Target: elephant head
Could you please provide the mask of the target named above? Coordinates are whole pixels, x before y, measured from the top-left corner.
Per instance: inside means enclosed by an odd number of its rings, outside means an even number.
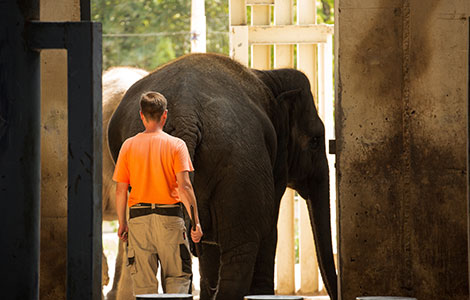
[[[306,200],[315,242],[320,270],[326,287],[332,299],[337,299],[337,279],[333,257],[331,231],[329,196],[329,172],[325,149],[325,131],[324,126],[318,115],[311,92],[308,78],[301,72],[291,69],[280,69],[269,71],[254,71],[272,93],[277,105],[270,116],[277,133],[278,141],[278,149],[275,174],[278,178],[277,182],[285,181],[287,186],[295,190]],[[281,184],[277,189],[284,191],[285,185]]]

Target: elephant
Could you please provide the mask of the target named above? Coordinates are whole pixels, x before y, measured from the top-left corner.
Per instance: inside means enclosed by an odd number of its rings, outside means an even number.
[[[323,280],[331,299],[337,300],[337,278],[333,257],[331,234],[329,197],[329,171],[326,157],[324,126],[317,113],[308,78],[302,72],[292,69],[281,69],[264,71],[247,68],[226,56],[219,54],[188,54],[166,64],[138,81],[129,88],[110,120],[108,130],[108,141],[112,157],[116,161],[122,142],[144,129],[139,116],[139,99],[144,92],[155,91],[162,93],[168,99],[168,118],[163,131],[185,140],[195,169],[192,179],[199,209],[200,220],[204,233],[199,260],[200,272],[200,299],[240,300],[247,294],[274,294],[274,265],[277,237],[277,223],[281,198],[287,186],[294,189],[306,200],[315,241],[319,265]]]
[[[108,221],[118,220],[115,207],[115,185],[112,179],[112,175],[114,168],[114,162],[111,156],[108,144],[108,124],[114,111],[119,104],[123,96],[129,87],[138,80],[147,75],[147,71],[141,69],[129,67],[114,67],[105,71],[102,76],[102,126],[103,130],[102,139],[102,204],[103,220]],[[106,286],[109,282],[107,259],[103,252],[102,284]],[[121,269],[121,264],[122,258],[118,256],[116,259],[115,278],[119,278]],[[106,296],[110,300],[115,299],[115,295],[116,287]],[[115,279],[113,286],[118,283]]]

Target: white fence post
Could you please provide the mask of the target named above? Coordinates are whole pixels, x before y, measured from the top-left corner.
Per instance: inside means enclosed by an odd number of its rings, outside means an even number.
[[[252,55],[251,60],[251,67],[262,70],[267,70],[271,69],[271,46],[267,45],[252,45],[251,48]],[[270,6],[266,5],[252,5],[252,25],[270,25],[271,16],[270,11]]]
[[[319,94],[323,104],[320,115],[321,116],[325,126],[325,136],[327,151],[327,157],[329,166],[330,180],[330,204],[332,236],[333,244],[333,252],[337,254],[337,242],[336,213],[336,179],[334,175],[335,173],[335,155],[329,154],[329,145],[328,140],[335,140],[334,117],[334,93],[333,70],[333,39],[332,35],[329,35],[325,44],[319,44],[319,66],[318,70],[319,76]]]
[[[191,0],[191,52],[197,52],[206,53],[206,26],[205,5],[204,0]]]
[[[276,273],[277,283],[276,292],[279,294],[295,294],[295,254],[294,249],[295,245],[294,236],[294,200],[295,190],[287,188],[281,201],[278,225],[278,240],[276,254]]]
[[[278,242],[276,259],[277,281],[277,293],[282,294],[295,294],[295,259],[294,238],[295,234],[294,229],[294,197],[295,191],[287,189],[281,201],[281,207],[278,224]],[[292,25],[293,21],[292,9],[293,10],[292,0],[276,0],[274,4],[274,21],[275,25]],[[284,45],[275,44],[274,49],[274,68],[293,68],[293,45],[288,44]]]
[[[248,67],[248,28],[246,20],[246,0],[229,0],[229,11],[230,33],[229,37],[230,41],[230,56],[234,59]]]
[[[319,277],[318,266],[311,225],[306,203],[304,199],[300,199],[299,204],[299,237],[300,285],[299,293],[305,295],[311,295],[318,291],[319,283]],[[314,44],[298,44],[297,59],[297,66],[308,78],[310,82],[312,94],[318,104],[317,89],[317,46]],[[316,0],[298,0],[297,7],[298,25],[316,24]]]
[[[274,4],[274,21],[275,25],[292,25],[293,21],[293,13],[292,15],[293,6],[292,0],[276,0]],[[276,43],[274,50],[274,68],[291,68],[294,66],[293,62],[294,52],[294,48],[292,44],[278,45]]]

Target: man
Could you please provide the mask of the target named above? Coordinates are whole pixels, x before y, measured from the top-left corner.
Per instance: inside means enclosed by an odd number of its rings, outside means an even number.
[[[128,241],[128,267],[132,277],[135,295],[157,293],[158,283],[156,276],[159,260],[162,270],[162,285],[164,293],[190,293],[192,272],[191,261],[181,205],[181,201],[188,211],[193,207],[196,229],[191,231],[191,237],[197,244],[203,235],[198,216],[196,198],[188,175],[193,169],[186,144],[180,139],[167,134],[162,130],[167,118],[167,101],[162,94],[155,92],[148,92],[142,95],[140,102],[140,114],[145,130],[123,142],[112,179],[117,182],[116,195],[116,206],[119,222],[118,235],[124,242]],[[126,219],[126,203],[129,207],[129,225]],[[128,200],[127,193],[130,184],[131,189]]]

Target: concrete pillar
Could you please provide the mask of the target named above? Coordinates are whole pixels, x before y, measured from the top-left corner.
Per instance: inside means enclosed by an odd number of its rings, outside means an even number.
[[[46,299],[65,299],[67,224],[67,78],[67,50],[42,50],[41,55],[41,198],[41,263],[40,294]],[[40,21],[80,21],[80,11],[79,0],[56,1],[52,0],[42,0],[40,8]]]
[[[336,104],[337,170],[339,211],[340,285],[343,300],[365,295],[398,295],[430,300],[445,299],[463,300],[468,298],[467,212],[466,199],[466,120],[468,19],[464,17],[470,15],[470,2],[456,0],[446,1],[430,0],[424,5],[420,0],[373,0],[355,1],[341,0],[337,2],[336,31]]]

